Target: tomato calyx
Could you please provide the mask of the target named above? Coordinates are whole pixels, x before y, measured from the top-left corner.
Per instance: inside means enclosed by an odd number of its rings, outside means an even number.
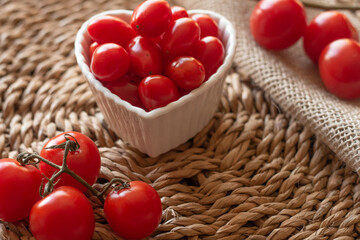
[[[123,189],[130,188],[130,184],[127,182],[122,182],[124,183],[117,184],[114,188],[113,190],[116,191],[122,190]]]
[[[21,166],[30,165],[32,165],[36,167],[36,165],[41,161],[37,159],[30,156],[31,154],[27,152],[23,152],[18,155],[16,160],[18,161]]]
[[[64,139],[65,137],[66,141],[62,143],[57,145],[53,145],[48,147],[45,147],[45,149],[65,149],[67,146],[71,152],[78,150],[80,148],[80,144],[78,142],[75,137],[69,134],[64,134]],[[75,140],[71,140],[69,137],[73,138]]]

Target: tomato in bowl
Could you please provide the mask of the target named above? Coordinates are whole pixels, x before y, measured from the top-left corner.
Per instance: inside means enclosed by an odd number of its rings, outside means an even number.
[[[226,75],[231,67],[234,56],[236,46],[235,31],[230,21],[221,15],[212,11],[198,10],[188,10],[189,16],[196,14],[206,14],[212,18],[218,24],[219,30],[219,37],[224,46],[225,53],[224,60],[215,73],[213,74],[200,86],[163,107],[157,108],[150,111],[145,111],[142,107],[135,106],[113,94],[104,84],[95,77],[90,68],[90,56],[89,49],[92,42],[87,30],[88,24],[95,18],[99,16],[113,16],[121,19],[126,22],[130,23],[131,19],[132,11],[126,10],[112,10],[97,14],[84,23],[76,35],[75,46],[75,55],[79,66],[83,74],[87,80],[88,84],[103,115],[110,128],[123,140],[142,152],[147,154],[153,158],[172,149],[192,138],[206,126],[213,116],[218,106],[220,99]]]

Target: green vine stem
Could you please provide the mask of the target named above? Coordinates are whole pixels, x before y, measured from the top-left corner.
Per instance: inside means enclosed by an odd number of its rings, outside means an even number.
[[[45,187],[41,186],[40,191],[43,198],[52,192],[56,184],[55,180],[61,175],[65,173],[68,174],[83,185],[95,196],[104,204],[104,195],[116,182],[120,188],[125,188],[129,187],[129,184],[118,178],[114,178],[104,186],[104,188],[100,191],[97,190],[88,183],[78,175],[67,167],[67,156],[70,151],[76,151],[80,146],[74,137],[70,135],[75,140],[72,140],[64,136],[66,140],[64,143],[57,145],[52,146],[47,149],[55,149],[59,148],[64,149],[64,153],[62,165],[58,165],[42,157],[38,153],[33,153],[23,152],[18,155],[17,160],[21,165],[29,165],[27,164],[35,165],[39,163],[39,162],[43,162],[53,167],[58,170],[50,179],[45,176],[48,181],[45,185]]]

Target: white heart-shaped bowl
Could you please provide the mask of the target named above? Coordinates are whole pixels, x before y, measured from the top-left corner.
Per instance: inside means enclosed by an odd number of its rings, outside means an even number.
[[[127,22],[130,22],[132,11],[126,10],[111,10],[96,15],[92,17],[82,25],[76,36],[75,43],[75,54],[77,62],[83,74],[86,78],[97,103],[111,129],[122,139],[142,152],[147,154],[153,158],[172,149],[185,142],[197,134],[212,118],[218,106],[222,92],[224,82],[228,71],[231,67],[234,56],[236,45],[235,31],[231,23],[224,17],[212,11],[198,10],[192,10],[188,11],[189,15],[197,13],[203,13],[209,15],[218,23],[221,39],[224,45],[225,51],[225,57],[224,61],[215,74],[214,74],[198,88],[185,95],[178,100],[167,105],[167,106],[147,112],[141,108],[135,107],[112,93],[97,80],[91,72],[89,66],[90,61],[89,56],[89,48],[91,40],[87,32],[87,27],[90,21],[98,16],[105,15],[109,15],[121,18]]]

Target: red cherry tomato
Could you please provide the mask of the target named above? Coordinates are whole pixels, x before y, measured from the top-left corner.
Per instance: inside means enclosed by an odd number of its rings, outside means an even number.
[[[181,55],[186,55],[190,54],[194,44],[200,39],[200,27],[195,21],[190,18],[180,18],[171,23],[168,29],[165,33],[163,37],[162,44],[162,49],[165,54],[173,57]]]
[[[162,38],[163,40],[163,35],[165,34],[162,34],[156,37],[148,38],[149,39],[156,44],[157,44],[157,45],[160,49]]]
[[[325,46],[335,40],[342,38],[350,38],[358,41],[358,35],[357,31],[345,15],[339,12],[335,11],[325,11],[316,16],[310,23],[307,27],[304,36],[303,41],[303,45],[306,53],[313,62],[317,63],[322,50],[326,47]]]
[[[218,37],[218,31],[219,31],[217,23],[209,16],[205,14],[201,14],[199,13],[191,16],[191,18],[199,24],[201,31],[201,38],[208,37],[206,36],[211,36]]]
[[[30,228],[32,233],[37,240],[46,240],[50,239],[55,240],[90,240],[94,234],[95,222],[93,210],[91,204],[82,192],[70,186],[64,186],[57,189],[36,203],[31,210],[29,220]]]
[[[90,46],[89,49],[89,53],[90,59],[91,59],[94,52],[99,45],[97,42],[93,42]]]
[[[126,83],[130,83],[136,86],[138,86],[143,78],[139,76],[132,73],[128,73],[121,78],[115,81],[109,82],[104,82],[104,86],[107,87],[118,85],[118,86],[122,86],[128,84]]]
[[[116,80],[120,78],[126,74],[130,66],[130,62],[128,54],[124,48],[119,45],[112,43],[101,44],[94,52],[91,61],[90,68],[95,77],[99,80],[104,81],[112,81]]]
[[[130,25],[124,21],[122,19],[110,16],[100,16],[93,19],[88,25],[87,30],[92,40],[100,44],[109,43],[115,43],[121,46],[125,47],[132,38],[136,35]]]
[[[206,74],[206,79],[207,79],[216,72],[219,67],[220,67],[224,60],[225,54],[224,46],[223,45],[219,39],[211,36],[204,38],[197,42],[197,43],[194,48],[193,52],[193,56],[202,63],[205,68]]]
[[[144,37],[155,37],[161,35],[168,27],[171,21],[172,15],[171,9],[169,4],[164,0],[148,0],[143,2],[135,8],[132,15],[130,24],[136,33]]]
[[[127,75],[130,81],[129,82],[137,86],[139,85],[142,79],[142,78],[134,74],[128,74],[124,76],[127,77]]]
[[[181,89],[180,87],[179,92],[181,97],[190,93],[192,91],[190,90]]]
[[[251,15],[250,22],[251,32],[254,38],[258,43],[258,44],[267,49],[274,50],[280,50],[291,46],[303,36],[306,26],[306,14],[302,3],[297,0],[261,0],[255,7]]]
[[[39,190],[43,177],[38,169],[31,165],[22,166],[14,159],[7,159],[0,159],[0,220],[4,221],[13,222],[24,219],[29,216],[30,211],[32,207],[40,198]]]
[[[186,10],[186,9],[180,6],[173,6],[172,8],[171,6],[172,16],[172,21],[174,21],[180,18],[186,17],[190,17],[189,16]]]
[[[203,65],[199,61],[192,57],[188,56],[182,56],[174,59],[167,66],[166,71],[166,75],[180,88],[188,90],[192,90],[200,86],[204,82],[205,78],[205,70]]]
[[[78,175],[91,185],[93,185],[97,179],[101,165],[101,158],[97,147],[91,139],[85,135],[78,132],[72,132],[65,132],[58,135],[49,140],[44,146],[40,153],[40,156],[56,164],[61,165],[63,161],[64,149],[49,149],[49,147],[63,143],[66,141],[65,137],[71,140],[76,139],[80,146],[80,148],[74,151],[69,151],[67,158],[67,166]],[[62,186],[72,186],[82,191],[88,190],[80,183],[69,175],[67,174],[63,174],[59,176],[60,180],[55,186],[55,188]],[[39,162],[39,168],[42,173],[49,178],[58,170],[43,162]]]
[[[142,239],[152,234],[159,224],[162,216],[162,208],[160,198],[156,190],[146,183],[139,181],[133,181],[129,183],[130,187],[112,191],[106,198],[104,206],[104,210],[107,221],[113,230],[121,237],[127,239]]]
[[[319,68],[321,77],[324,84],[329,91],[340,98],[347,99],[353,99],[360,98],[360,69],[359,65],[360,61],[360,44],[354,40],[348,39],[339,39],[326,46],[322,52],[319,59]]]
[[[106,83],[105,87],[106,87],[113,93],[119,97],[123,100],[128,102],[134,106],[139,107],[145,109],[139,97],[137,84],[136,81],[138,80],[134,80],[132,79],[137,79],[137,77],[130,74],[128,74],[119,80]]]
[[[177,100],[180,96],[177,88],[175,84],[168,78],[164,76],[160,75],[152,75],[145,78],[140,82],[139,87],[139,95],[141,100],[145,107],[148,111],[165,106],[170,103]]]
[[[135,74],[141,77],[145,77],[151,75],[162,74],[162,54],[160,49],[158,45],[149,39],[139,36],[138,36],[131,40],[128,46],[127,51],[129,55],[130,61],[130,71]]]

